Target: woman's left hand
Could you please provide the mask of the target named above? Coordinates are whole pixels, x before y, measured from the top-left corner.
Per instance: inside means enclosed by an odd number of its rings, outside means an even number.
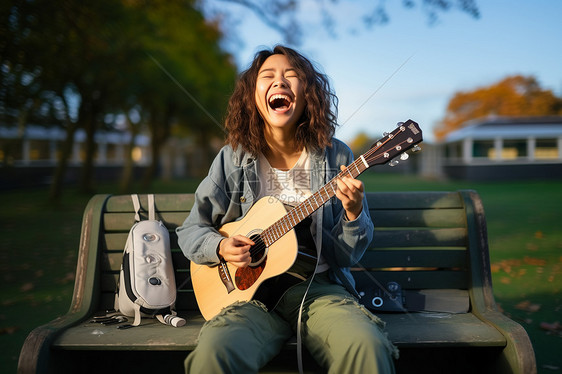
[[[363,207],[364,187],[362,181],[356,179],[350,176],[345,176],[342,178],[338,178],[337,183],[338,188],[336,192],[336,197],[341,201],[346,213],[348,220],[355,220],[360,214]],[[339,167],[343,172],[346,168],[343,164]]]

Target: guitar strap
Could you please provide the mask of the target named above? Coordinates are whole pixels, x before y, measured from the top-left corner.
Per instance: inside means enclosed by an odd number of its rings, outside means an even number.
[[[310,229],[312,222],[312,218],[309,216],[295,226],[294,228],[297,239],[298,249],[298,254],[297,259],[294,264],[288,272],[290,274],[297,275],[303,280],[308,278],[312,273],[316,271],[316,267],[318,260],[318,255],[316,245]]]
[[[297,321],[297,331],[296,335],[297,341],[297,362],[299,374],[303,374],[304,372],[302,352],[302,314],[307,295],[314,279],[315,274],[317,269],[320,262],[319,260],[321,255],[321,247],[316,247],[313,240],[312,241],[313,247],[316,248],[316,262],[314,269],[309,279],[307,287],[304,293],[299,307],[299,311]],[[311,240],[312,238],[309,228],[308,232]],[[310,221],[307,226],[310,227]],[[299,252],[300,250],[300,241],[299,243]]]
[[[300,250],[306,251],[308,253],[312,253],[316,257],[317,252],[315,243],[311,233],[311,228],[312,220],[311,216],[308,216],[294,227],[295,232],[297,237],[299,251]]]

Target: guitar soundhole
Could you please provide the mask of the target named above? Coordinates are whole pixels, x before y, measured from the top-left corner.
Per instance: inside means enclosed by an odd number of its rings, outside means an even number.
[[[255,244],[251,247],[250,251],[252,260],[251,261],[250,266],[257,266],[264,260],[267,253],[267,247],[262,238],[260,234],[254,234],[249,237]]]
[[[249,236],[255,244],[250,250],[252,259],[250,265],[244,268],[239,268],[236,270],[235,277],[236,287],[241,290],[245,290],[249,288],[258,280],[266,265],[267,256],[267,248],[263,240],[259,234]]]

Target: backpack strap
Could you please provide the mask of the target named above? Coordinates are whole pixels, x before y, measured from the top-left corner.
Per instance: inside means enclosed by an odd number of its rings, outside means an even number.
[[[151,220],[155,220],[155,201],[153,193],[148,195],[149,214],[149,219]]]
[[[139,326],[141,323],[141,316],[140,305],[136,303],[133,303],[134,313],[135,313],[134,318],[134,322],[131,324],[134,326]]]
[[[135,214],[135,221],[138,222],[141,220],[139,212],[141,207],[139,198],[138,194],[131,194],[131,196],[134,208]],[[149,194],[148,197],[148,202],[149,220],[155,220],[155,199],[154,194]]]
[[[137,194],[132,194],[131,196],[135,212],[135,220],[136,222],[140,222],[140,213],[139,215],[140,207],[140,202],[139,198]]]

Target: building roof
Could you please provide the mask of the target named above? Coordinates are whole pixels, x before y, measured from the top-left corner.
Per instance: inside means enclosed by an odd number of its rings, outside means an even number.
[[[479,139],[477,140],[492,139],[499,137],[506,139],[523,139],[531,137],[540,138],[556,138],[562,135],[562,116],[528,117],[506,117],[493,116],[485,118],[469,121],[461,128],[448,134],[443,142],[447,143],[456,142],[466,138]]]

